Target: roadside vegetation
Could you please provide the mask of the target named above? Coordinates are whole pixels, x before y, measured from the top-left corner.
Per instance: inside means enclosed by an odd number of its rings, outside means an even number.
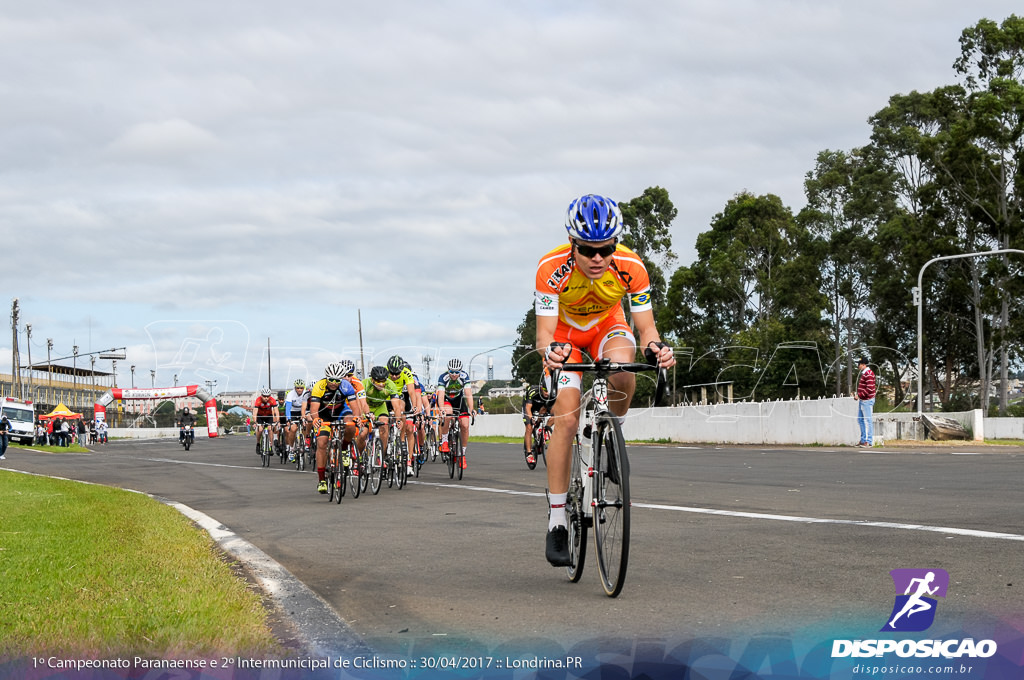
[[[0,658],[56,654],[89,657],[135,654],[154,657],[183,657],[245,652],[265,656],[282,652],[271,632],[260,595],[235,573],[208,535],[175,510],[144,495],[96,485],[40,477],[0,470],[0,515],[4,519],[0,534]]]

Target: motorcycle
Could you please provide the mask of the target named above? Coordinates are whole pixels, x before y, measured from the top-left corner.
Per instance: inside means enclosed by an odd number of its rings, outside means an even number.
[[[186,451],[188,451],[194,442],[194,428],[191,424],[187,426],[181,426],[179,436],[180,443],[184,446]]]

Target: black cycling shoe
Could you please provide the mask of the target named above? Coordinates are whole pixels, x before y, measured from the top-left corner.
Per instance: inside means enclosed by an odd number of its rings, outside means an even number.
[[[548,531],[546,539],[546,558],[551,565],[558,567],[567,567],[572,565],[568,542],[568,531],[566,527],[562,526],[556,526],[555,528]]]

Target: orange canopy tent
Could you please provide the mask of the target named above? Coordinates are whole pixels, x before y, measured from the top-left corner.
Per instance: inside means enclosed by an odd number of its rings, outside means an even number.
[[[50,413],[38,416],[40,420],[47,420],[55,418],[74,419],[81,419],[83,414],[73,412],[67,407],[63,403],[59,403],[57,407],[52,411]]]

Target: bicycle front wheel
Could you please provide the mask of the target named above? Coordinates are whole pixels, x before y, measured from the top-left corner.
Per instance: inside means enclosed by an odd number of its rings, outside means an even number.
[[[384,475],[383,454],[381,441],[375,437],[369,449],[368,465],[367,476],[369,477],[370,489],[373,495],[378,495],[383,482]]]
[[[438,452],[438,445],[436,435],[433,429],[429,429],[426,435],[426,447],[427,453],[431,461],[436,461]]]
[[[596,432],[593,433],[595,474],[592,478],[594,503],[593,512],[593,524],[599,571],[603,588],[608,596],[615,597],[621,592],[625,579],[628,561],[630,528],[629,466],[625,445],[618,420],[613,414],[602,414],[598,416]]]
[[[353,498],[358,498],[362,491],[366,489],[365,478],[365,471],[362,464],[362,454],[354,454],[352,457],[350,470],[351,474],[351,485]]]
[[[400,460],[398,461],[396,470],[398,487],[400,490],[404,487],[407,481],[408,449],[406,443],[403,441],[400,446],[399,453]]]
[[[446,462],[450,479],[454,479],[455,472],[456,458],[455,459],[456,450],[452,434],[450,432],[449,437],[450,440],[449,445],[449,450],[444,458]]]

